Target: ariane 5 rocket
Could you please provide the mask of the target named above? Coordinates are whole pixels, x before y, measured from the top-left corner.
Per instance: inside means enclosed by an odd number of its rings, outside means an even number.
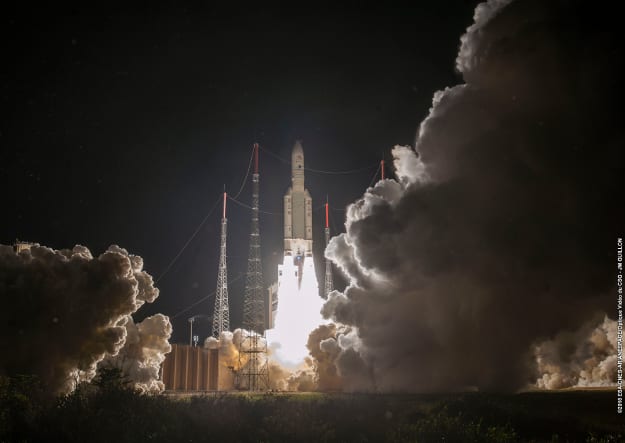
[[[284,197],[284,255],[293,257],[294,265],[301,267],[306,257],[312,257],[312,199],[309,192],[305,187],[304,179],[305,175],[304,162],[304,152],[300,141],[296,141],[292,151],[291,172],[292,185],[287,191]]]

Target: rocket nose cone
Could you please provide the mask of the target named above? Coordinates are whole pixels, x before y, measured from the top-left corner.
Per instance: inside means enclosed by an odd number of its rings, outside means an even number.
[[[300,140],[297,140],[294,145],[292,153],[294,154],[292,155],[299,154],[303,154],[303,148]]]

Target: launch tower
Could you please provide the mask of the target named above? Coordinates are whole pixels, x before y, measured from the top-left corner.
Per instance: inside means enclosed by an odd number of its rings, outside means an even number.
[[[252,391],[265,390],[269,389],[268,363],[267,356],[267,344],[264,338],[265,324],[265,314],[263,282],[260,245],[259,212],[259,181],[258,152],[259,146],[255,142],[253,151],[254,161],[254,172],[252,176],[252,210],[250,240],[243,313],[243,329],[248,332],[243,332],[240,345],[240,368],[239,379],[240,387]]]
[[[214,337],[219,339],[221,332],[229,330],[229,307],[228,296],[227,275],[226,252],[227,225],[226,210],[226,203],[227,195],[225,191],[223,194],[223,209],[221,225],[221,232],[220,255],[218,269],[217,286],[215,296],[215,303],[213,316],[212,333]]]

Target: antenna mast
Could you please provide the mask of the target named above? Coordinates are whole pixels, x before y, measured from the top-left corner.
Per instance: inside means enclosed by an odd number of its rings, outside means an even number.
[[[221,236],[220,253],[214,311],[213,315],[212,334],[215,338],[220,338],[221,332],[229,330],[229,305],[228,298],[227,275],[226,250],[227,227],[226,208],[227,193],[224,190],[223,197],[223,209],[221,225]]]
[[[325,287],[324,287],[326,298],[333,289],[332,265],[331,261],[326,258],[325,261]],[[325,212],[325,244],[326,250],[330,239],[329,220],[329,209],[328,200],[326,197]]]

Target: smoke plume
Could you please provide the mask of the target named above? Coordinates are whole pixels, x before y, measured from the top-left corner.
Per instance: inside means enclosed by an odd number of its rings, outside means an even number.
[[[235,387],[235,383],[233,370],[238,369],[240,364],[239,359],[240,330],[236,330],[237,338],[235,342],[233,333],[229,331],[222,332],[219,339],[211,336],[206,339],[204,345],[205,349],[219,349],[219,369],[218,390],[233,390]]]
[[[102,367],[115,367],[121,369],[122,373],[132,382],[134,387],[142,392],[162,392],[165,387],[159,376],[160,367],[165,359],[165,355],[171,351],[171,346],[168,341],[172,332],[172,327],[168,318],[160,313],[146,318],[140,322],[135,324],[131,316],[128,316],[125,324],[126,332],[126,342],[116,355],[107,355],[97,366]]]
[[[346,210],[346,233],[332,239],[325,253],[349,277],[350,285],[342,292],[332,292],[322,314],[350,332],[315,331],[310,344],[315,350],[320,380],[327,376],[329,361],[333,363],[345,389],[397,391],[514,390],[536,382],[548,388],[610,380],[612,331],[609,320],[597,329],[596,316],[614,316],[614,274],[616,238],[625,223],[620,197],[624,136],[617,97],[622,96],[622,40],[609,13],[587,8],[583,2],[503,1],[491,0],[476,7],[475,22],[463,35],[456,65],[465,83],[435,93],[429,114],[419,127],[415,148],[396,147],[393,152],[397,180],[380,181]]]
[[[617,363],[617,326],[616,321],[605,318],[598,325],[596,321],[588,323],[576,331],[562,331],[552,340],[546,341],[535,347],[535,354],[539,373],[543,375],[537,380],[536,385],[541,388],[554,389],[573,387],[597,387],[614,385],[616,381]]]
[[[10,375],[27,373],[38,375],[53,392],[70,392],[80,381],[90,381],[95,375],[98,364],[106,359],[111,362],[123,358],[125,368],[130,369],[129,378],[145,389],[160,389],[157,382],[158,367],[169,347],[167,340],[172,330],[167,317],[157,315],[135,325],[131,317],[144,303],[153,301],[158,295],[151,276],[143,270],[143,259],[113,245],[96,259],[86,247],[77,245],[71,250],[55,250],[35,244],[17,254],[10,246],[0,245],[0,293],[5,304],[0,313],[0,352],[11,357],[0,360],[0,373]]]

